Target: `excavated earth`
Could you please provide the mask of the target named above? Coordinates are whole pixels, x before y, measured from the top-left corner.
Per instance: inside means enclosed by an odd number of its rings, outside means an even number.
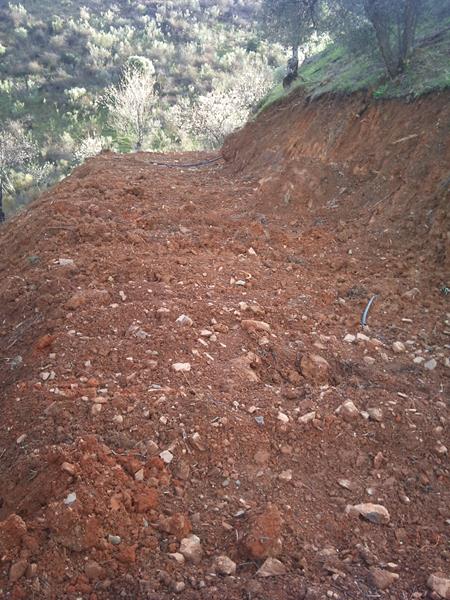
[[[219,161],[192,168],[175,166],[208,159],[213,155],[103,154],[89,161],[0,229],[0,308],[0,598],[10,599],[185,599],[338,600],[448,598],[450,509],[448,412],[450,361],[449,228],[450,94],[441,94],[410,103],[397,101],[373,103],[360,96],[345,98],[327,97],[311,102],[297,95],[272,108],[227,140]],[[377,294],[363,330],[359,319],[369,299]]]

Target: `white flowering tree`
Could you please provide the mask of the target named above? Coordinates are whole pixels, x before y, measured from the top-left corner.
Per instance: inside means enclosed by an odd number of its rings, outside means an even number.
[[[110,87],[103,96],[102,101],[108,112],[108,125],[118,133],[131,137],[134,141],[136,150],[141,150],[145,140],[157,126],[157,120],[155,116],[155,110],[158,96],[155,90],[155,71],[152,63],[148,61],[139,65],[132,63],[124,68],[120,82],[115,86]]]
[[[186,98],[182,99],[171,110],[171,121],[182,137],[193,140],[195,145],[207,148],[217,148],[223,143],[224,138],[236,129],[242,127],[248,119],[252,109],[267,93],[273,84],[273,71],[262,61],[249,61],[236,75],[231,82],[227,83],[216,81],[212,91],[198,97],[193,102]]]
[[[0,129],[0,221],[4,221],[3,203],[4,191],[14,195],[15,187],[11,174],[14,169],[23,168],[26,164],[30,163],[37,153],[37,149],[29,136],[25,133],[20,125],[13,122],[9,122]]]
[[[102,151],[106,144],[106,142],[103,138],[91,135],[89,135],[84,139],[82,140],[75,150],[74,157],[77,163],[83,163],[87,158],[98,155]]]

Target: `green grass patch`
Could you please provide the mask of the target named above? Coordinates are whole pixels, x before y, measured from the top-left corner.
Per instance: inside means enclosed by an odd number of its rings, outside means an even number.
[[[417,97],[433,91],[439,91],[450,88],[450,19],[441,23],[424,23],[420,28],[414,52],[402,74],[394,80],[389,79],[376,50],[371,54],[356,55],[343,46],[332,43],[323,51],[311,59],[299,68],[299,77],[288,90],[284,90],[281,84],[274,87],[258,106],[260,112],[289,95],[301,90],[313,99],[327,93],[341,93],[348,94],[359,91],[370,91],[374,98],[381,99],[405,97]]]

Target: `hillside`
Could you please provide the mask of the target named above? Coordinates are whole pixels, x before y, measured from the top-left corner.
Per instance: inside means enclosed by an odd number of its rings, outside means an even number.
[[[444,5],[436,14],[429,15],[422,20],[416,38],[414,52],[410,58],[403,73],[393,79],[388,77],[379,53],[373,45],[354,41],[353,45],[347,40],[339,40],[327,44],[323,50],[305,60],[299,70],[299,77],[289,89],[285,90],[281,84],[275,86],[267,96],[261,101],[260,108],[264,109],[289,94],[301,91],[314,99],[328,93],[339,94],[349,94],[357,92],[368,93],[376,99],[401,98],[413,99],[432,92],[441,91],[450,88],[450,66],[448,58],[450,54],[450,8]]]
[[[179,0],[175,2],[140,0],[122,1],[100,0],[66,0],[56,5],[48,0],[25,0],[20,3],[0,2],[0,124],[10,120],[22,123],[39,148],[38,162],[49,170],[44,184],[57,180],[85,158],[77,154],[84,141],[93,138],[105,147],[126,152],[133,148],[132,140],[127,135],[119,134],[106,124],[105,111],[100,99],[107,87],[118,82],[123,68],[133,56],[151,60],[155,69],[155,84],[158,94],[155,116],[157,124],[145,149],[164,150],[181,146],[180,133],[170,117],[170,108],[184,99],[193,99],[206,93],[219,84],[227,85],[242,71],[266,68],[271,72],[284,60],[282,48],[258,40],[254,29],[254,16],[258,3],[253,0]],[[10,213],[33,196],[33,180],[16,168],[17,195],[7,198],[7,208]],[[197,140],[189,140],[188,146],[198,145]]]
[[[446,92],[408,103],[401,100],[373,101],[367,94],[345,98],[327,95],[313,102],[295,93],[267,110],[226,142],[222,154],[103,154],[88,161],[1,229],[0,369],[3,424],[0,435],[0,589],[4,599],[163,599],[358,600],[387,597],[391,600],[449,598],[448,497],[449,297],[446,293],[450,253],[448,184],[450,95]],[[358,323],[371,295],[376,294],[364,331]]]

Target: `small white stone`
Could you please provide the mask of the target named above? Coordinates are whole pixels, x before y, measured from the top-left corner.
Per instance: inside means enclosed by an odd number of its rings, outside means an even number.
[[[122,301],[125,302],[127,298],[126,294],[123,291],[119,291],[119,295]]]
[[[350,343],[354,343],[356,339],[356,336],[352,334],[346,334],[344,338],[344,342]]]
[[[316,417],[316,411],[312,411],[312,412],[307,413],[299,418],[298,421],[301,423],[306,424],[315,419]]]
[[[257,572],[256,575],[260,577],[265,577],[280,576],[286,574],[286,567],[282,562],[274,558],[270,557],[266,559],[266,560],[261,567]]]
[[[434,370],[437,366],[437,361],[433,358],[424,363],[424,368],[431,371],[432,370]]]
[[[357,505],[347,505],[345,511],[347,515],[354,516],[358,515],[361,516],[368,521],[377,524],[385,524],[389,523],[390,519],[390,514],[384,506],[376,504],[368,503],[365,503]]]
[[[71,493],[70,492],[64,500],[64,504],[68,506],[74,503],[77,499],[76,493],[74,492]]]
[[[218,556],[214,561],[214,567],[215,571],[221,575],[228,576],[235,575],[237,566],[236,563],[226,556]]]
[[[357,332],[356,338],[358,342],[368,342],[370,341],[370,337],[362,333]]]
[[[193,320],[188,316],[184,314],[181,314],[176,320],[176,324],[182,326],[192,326],[193,324]]]
[[[166,450],[166,451],[161,452],[159,456],[166,464],[170,464],[173,460],[174,456],[170,451]]]
[[[405,352],[406,349],[404,344],[402,342],[398,341],[397,341],[392,344],[392,348],[394,352],[394,353],[399,354]]]
[[[174,559],[177,563],[182,564],[185,562],[185,558],[184,557],[181,553],[177,552],[173,553],[170,553],[169,556]]]
[[[277,419],[283,423],[288,423],[289,421],[289,417],[284,413],[280,411],[279,413],[278,411]]]
[[[279,476],[279,479],[282,481],[287,482],[291,481],[293,477],[292,471],[291,469],[287,469],[289,470],[282,471]]]
[[[96,403],[92,405],[91,409],[91,413],[94,417],[95,416],[99,415],[102,410],[102,404],[98,403]]]
[[[444,455],[448,453],[448,450],[446,446],[440,442],[437,442],[435,449],[436,453],[440,455]]]
[[[144,479],[144,469],[142,468],[136,472],[134,476],[136,481],[143,481]]]
[[[339,481],[338,479],[338,484],[343,488],[349,490],[351,490],[353,486],[352,485],[351,481],[346,479],[340,479]]]
[[[374,357],[369,356],[365,356],[363,359],[366,364],[370,366],[374,364],[375,364],[376,361]]]
[[[379,408],[374,407],[372,408],[368,408],[367,411],[369,415],[369,418],[374,421],[381,422],[383,421],[383,413],[381,409]]]
[[[191,367],[190,363],[175,363],[172,365],[172,369],[176,372],[190,372],[191,368]]]

